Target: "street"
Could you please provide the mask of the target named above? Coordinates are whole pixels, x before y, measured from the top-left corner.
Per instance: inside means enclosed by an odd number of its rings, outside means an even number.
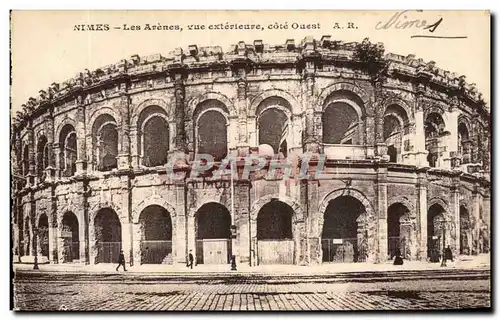
[[[327,310],[427,310],[473,308],[490,308],[490,271],[456,270],[453,274],[431,271],[406,272],[382,274],[383,273],[317,276],[230,275],[214,277],[206,276],[167,276],[133,275],[125,273],[84,274],[17,272],[14,282],[15,309],[24,311],[39,310],[79,310],[83,311],[106,310],[167,311],[228,310],[271,310],[294,311]]]

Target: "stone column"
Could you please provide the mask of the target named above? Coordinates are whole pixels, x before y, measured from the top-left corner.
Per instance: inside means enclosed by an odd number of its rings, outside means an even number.
[[[450,169],[455,167],[455,163],[458,155],[458,124],[459,108],[452,108],[452,110],[446,112],[447,123],[446,124],[446,128],[450,133],[449,137],[448,137],[446,146],[446,150],[443,155],[443,161],[445,169]]]
[[[418,228],[419,249],[417,257],[421,261],[427,261],[427,174],[425,169],[421,169],[416,173],[418,174],[417,187],[418,196],[417,207],[417,222]]]
[[[134,169],[138,169],[142,163],[142,161],[140,155],[142,154],[142,150],[139,150],[138,139],[138,132],[137,127],[132,127],[131,125],[129,134],[130,138],[130,157],[131,161],[130,166]]]
[[[26,175],[27,181],[26,187],[27,186],[33,186],[35,182],[34,180],[35,176],[35,147],[34,134],[32,126],[30,122],[28,129],[27,127],[28,137],[28,164],[29,162],[28,174]]]
[[[57,205],[57,199],[55,195],[55,189],[52,185],[51,189],[52,196],[50,200],[51,207],[50,208],[50,215],[48,215],[49,219],[49,260],[53,263],[58,263],[59,232],[57,214],[58,214]]]
[[[182,74],[174,74],[175,80],[174,84],[175,96],[175,106],[176,128],[176,142],[175,140],[176,149],[183,152],[186,150],[185,114],[185,89]]]
[[[80,175],[86,172],[87,163],[86,146],[85,136],[86,138],[85,111],[86,107],[82,100],[84,99],[78,99],[76,125],[77,147],[76,175]]]
[[[302,109],[305,110],[305,127],[302,135],[303,139],[302,143],[303,145],[303,152],[319,153],[321,147],[322,141],[320,141],[318,133],[316,129],[315,116],[315,109],[320,106],[314,106],[315,84],[315,67],[313,61],[305,61],[305,68],[303,74],[304,81],[302,83]]]
[[[119,108],[122,112],[123,118],[122,116],[121,131],[119,134],[120,145],[121,149],[120,149],[117,157],[118,159],[118,170],[128,170],[130,167],[130,156],[131,152],[130,147],[131,143],[130,138],[130,99],[128,95],[127,83],[122,83],[119,85],[120,95],[120,106]]]
[[[378,257],[376,257],[376,262],[382,262],[387,260],[388,253],[387,232],[387,212],[388,208],[387,203],[387,167],[383,166],[379,166],[377,174],[377,191],[378,225]],[[373,250],[369,250],[370,253]]]
[[[454,171],[454,175],[452,179],[451,198],[450,209],[450,213],[451,223],[454,231],[455,231],[450,240],[454,239],[454,241],[450,241],[450,246],[453,252],[453,254],[456,258],[460,252],[460,234],[461,230],[460,225],[460,182],[459,171]]]
[[[473,243],[473,247],[471,247],[471,250],[477,254],[479,254],[479,247],[480,227],[481,223],[480,218],[480,213],[481,195],[479,191],[480,188],[478,183],[476,183],[473,193],[473,220],[474,222],[472,232]]]
[[[87,254],[88,248],[86,248],[89,235],[88,234],[88,225],[86,226],[87,222],[85,218],[85,215],[84,210],[82,210],[78,212],[73,213],[78,216],[79,226],[78,224],[79,232],[79,260],[80,264],[88,264],[89,260],[87,257]]]
[[[375,131],[375,117],[372,115],[368,115],[363,119],[361,119],[360,126],[364,124],[363,128],[360,128],[360,131],[364,133],[362,135],[360,138],[360,144],[363,144],[369,147],[376,146]]]
[[[173,229],[173,252],[174,264],[186,264],[186,259],[188,251],[187,242],[187,233],[186,224],[187,220],[186,205],[186,200],[185,187],[182,183],[175,186],[176,198],[176,206],[175,229]]]
[[[132,235],[132,242],[133,260],[135,265],[139,265],[143,263],[141,257],[142,255],[141,240],[143,236],[143,232],[142,227],[140,222],[138,223],[131,223]]]
[[[413,154],[414,154],[413,164],[422,167],[428,167],[429,165],[427,160],[427,156],[428,152],[425,147],[425,142],[424,119],[424,113],[422,109],[417,109],[414,114],[415,118],[415,129],[414,134],[412,138],[414,150]]]
[[[243,156],[249,153],[249,145],[247,123],[247,108],[248,104],[247,95],[248,86],[246,78],[246,71],[244,69],[240,69],[240,78],[237,82],[237,95],[236,108],[238,113],[237,117],[237,128],[229,127],[231,133],[239,132],[238,133],[238,145],[237,143],[238,154]],[[231,141],[228,138],[229,145],[232,145]],[[228,135],[231,137],[232,135]]]
[[[236,184],[235,189],[235,204],[237,223],[235,220],[235,224],[237,227],[237,253],[238,263],[250,264],[250,253],[249,246],[250,248],[249,220],[250,202],[249,198],[249,194],[250,182],[243,182],[243,181]]]
[[[190,208],[189,212],[185,218],[187,222],[186,225],[187,230],[186,235],[186,239],[187,251],[191,250],[196,262],[197,253],[196,246],[196,235],[195,228],[196,230],[195,221],[195,217],[196,211],[195,213],[194,208]],[[184,261],[186,261],[185,259],[184,257]]]
[[[51,181],[55,179],[55,172],[56,164],[55,159],[56,157],[54,151],[54,120],[52,111],[51,109],[49,115],[46,119],[47,144],[48,156],[48,166],[49,167],[45,168],[47,173],[46,180]]]

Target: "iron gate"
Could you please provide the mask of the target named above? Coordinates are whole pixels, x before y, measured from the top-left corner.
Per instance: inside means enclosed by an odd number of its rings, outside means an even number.
[[[97,263],[118,263],[119,254],[121,249],[121,242],[100,242],[96,244],[97,250]]]
[[[358,245],[358,238],[347,238],[345,239],[322,239],[322,246],[323,256],[322,261],[325,262],[339,263],[346,262],[365,262],[367,257],[367,246],[362,242]]]
[[[140,242],[141,254],[141,264],[172,264],[172,241],[162,240],[144,240]]]

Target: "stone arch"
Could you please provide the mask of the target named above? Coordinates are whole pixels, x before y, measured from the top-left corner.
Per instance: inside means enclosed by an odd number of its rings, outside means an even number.
[[[238,117],[238,112],[235,107],[234,102],[224,95],[220,93],[214,92],[206,92],[200,96],[192,98],[188,103],[188,107],[189,113],[188,118],[192,118],[194,116],[196,108],[201,104],[206,101],[211,100],[216,100],[223,104],[227,109],[229,113],[228,116],[231,117]]]
[[[292,223],[294,223],[303,219],[303,211],[299,202],[298,201],[286,196],[281,196],[277,194],[270,195],[266,195],[260,198],[253,203],[250,211],[251,219],[257,221],[257,216],[262,207],[273,200],[277,200],[286,204],[293,210]]]
[[[59,124],[56,129],[54,137],[54,142],[59,141],[59,140],[61,133],[61,132],[65,126],[69,124],[70,125],[76,130],[77,126],[77,124],[75,120],[71,118],[70,118],[65,115],[65,117]]]
[[[156,205],[161,207],[168,211],[172,219],[176,216],[175,208],[163,197],[159,195],[154,195],[151,197],[147,197],[142,201],[133,209],[132,218],[132,223],[138,223],[140,215],[146,208],[152,205]]]
[[[414,114],[411,107],[410,106],[405,100],[399,97],[389,97],[382,102],[382,107],[380,111],[380,116],[383,116],[388,108],[393,105],[396,105],[400,107],[405,111],[409,121],[410,121],[410,124],[414,118]]]
[[[416,212],[415,203],[411,202],[406,196],[399,195],[397,196],[390,199],[392,200],[388,201],[387,208],[388,208],[394,204],[400,203],[401,204],[407,208],[410,212],[410,213],[409,217],[413,217],[416,216]]]
[[[368,220],[375,219],[374,211],[372,206],[370,202],[366,196],[360,191],[356,189],[350,188],[343,188],[332,191],[324,197],[320,203],[319,209],[318,224],[319,228],[317,230],[317,237],[321,237],[321,232],[324,221],[324,215],[330,201],[338,197],[343,196],[350,196],[360,201],[365,208]]]
[[[433,113],[440,115],[442,119],[444,126],[444,131],[448,131],[449,129],[449,123],[447,115],[444,108],[443,107],[439,105],[434,104],[424,110],[424,115],[423,120],[424,118],[424,125],[427,120],[428,116]]]
[[[35,136],[34,134],[35,140],[36,141],[38,141],[39,138],[43,136],[47,137],[47,133],[46,135],[45,130],[40,124],[40,127],[39,125],[35,131]]]
[[[35,226],[37,226],[39,225],[41,216],[43,215],[47,216],[48,222],[50,227],[52,225],[51,223],[52,219],[51,219],[52,217],[50,211],[51,210],[46,210],[46,208],[37,208],[36,212],[35,221]]]
[[[151,106],[157,106],[164,110],[168,118],[171,120],[173,113],[171,109],[167,103],[163,99],[159,98],[151,98],[144,100],[135,106],[131,115],[130,122],[131,129],[132,128],[136,128],[138,125],[138,121],[141,113],[147,108]]]
[[[358,97],[363,103],[365,107],[369,105],[370,99],[368,93],[361,88],[353,84],[345,82],[337,82],[328,86],[322,90],[315,103],[315,107],[317,112],[322,112],[326,101],[333,94],[338,91],[346,91],[351,93]],[[366,111],[369,112],[368,108]]]
[[[74,213],[80,223],[81,215],[81,208],[76,204],[58,203],[56,221],[58,226],[60,226],[65,213],[70,212]]]
[[[303,112],[301,104],[289,93],[287,91],[280,89],[270,89],[265,91],[253,98],[250,102],[248,110],[248,116],[251,117],[256,116],[257,108],[262,102],[268,98],[273,97],[278,97],[283,99],[287,101],[291,107],[291,111],[293,115],[299,115]]]
[[[434,197],[428,200],[428,205],[427,212],[433,205],[437,204],[441,206],[445,212],[449,214],[449,209],[447,201],[446,201],[442,198],[438,197]]]
[[[468,132],[469,136],[470,136],[472,132],[472,128],[470,119],[464,115],[463,114],[459,116],[457,122],[457,127],[461,124],[463,124],[466,128]]]
[[[341,188],[331,192],[324,196],[320,203],[319,209],[316,218],[316,226],[313,231],[312,237],[319,239],[321,244],[323,232],[323,228],[325,221],[325,216],[330,202],[340,197],[351,197],[357,200],[364,208],[365,212],[360,214],[355,221],[364,225],[366,236],[362,237],[366,240],[366,247],[365,251],[366,257],[366,261],[375,261],[377,254],[377,227],[376,218],[373,207],[367,197],[359,190],[351,188]],[[320,248],[318,252],[318,258],[322,260],[323,252],[323,248]]]
[[[114,118],[117,128],[120,128],[122,124],[123,118],[122,120],[122,115],[118,110],[108,106],[103,106],[99,108],[98,108],[91,113],[90,114],[89,119],[87,123],[87,128],[86,132],[91,133],[93,129],[95,121],[102,115],[106,115],[107,114]]]
[[[97,202],[93,204],[89,207],[89,221],[93,228],[94,221],[97,214],[100,210],[108,208],[114,210],[119,219],[122,224],[127,222],[122,214],[122,211],[118,205],[117,205],[113,202],[106,201],[104,202]]]

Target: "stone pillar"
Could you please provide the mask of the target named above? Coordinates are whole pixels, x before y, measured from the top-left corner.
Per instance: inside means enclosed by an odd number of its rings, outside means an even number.
[[[232,127],[228,128],[230,133],[238,132],[238,141],[237,145],[238,153],[243,156],[249,153],[249,145],[247,123],[247,112],[248,104],[247,95],[248,85],[246,79],[246,72],[244,68],[239,70],[240,78],[237,82],[237,95],[236,108],[238,113],[237,117],[237,128]],[[230,139],[228,140],[230,147],[232,144]],[[231,139],[231,134],[229,136]]]
[[[79,223],[78,228],[79,226],[79,256],[80,264],[89,264],[90,259],[87,256],[88,248],[87,246],[89,234],[88,233],[88,227],[87,222],[85,218],[85,214],[83,209],[81,211],[77,213],[75,211],[75,215],[77,215]]]
[[[244,182],[243,181],[236,184],[235,189],[235,200],[236,218],[235,224],[237,227],[237,250],[238,254],[237,258],[239,263],[250,264],[250,236],[249,215],[250,207],[249,193],[250,183]]]
[[[379,166],[377,174],[377,191],[378,225],[378,257],[376,257],[376,262],[382,262],[387,260],[388,253],[387,232],[387,212],[388,208],[387,203],[387,167],[383,166]]]
[[[139,265],[143,263],[141,258],[142,254],[141,240],[143,236],[143,232],[142,227],[140,222],[138,223],[131,223],[132,229],[132,236],[133,260],[135,265]]]
[[[30,256],[34,256],[39,248],[37,244],[39,236],[38,231],[38,226],[36,223],[36,203],[34,199],[34,195],[32,191],[30,194],[30,204],[29,202],[30,208],[30,241]]]
[[[369,147],[374,146],[376,146],[375,131],[375,117],[372,115],[368,115],[361,121],[360,125],[365,124],[365,125],[362,130],[360,127],[360,131],[363,133],[360,138],[360,144],[363,144]]]
[[[303,266],[307,265],[307,260],[306,255],[307,251],[307,235],[305,221],[303,216],[300,220],[295,221],[295,226],[294,231],[297,233],[294,235],[295,243],[295,264]]]
[[[130,129],[130,99],[127,92],[128,91],[126,82],[119,85],[120,95],[120,105],[119,109],[121,110],[123,116],[121,126],[121,131],[119,134],[120,145],[121,149],[120,149],[117,157],[118,159],[118,164],[117,166],[119,170],[128,170],[130,167],[130,156],[131,152]]]
[[[185,120],[185,89],[183,81],[183,78],[181,74],[174,74],[175,82],[174,81],[175,99],[175,107],[176,129],[176,139],[175,141],[176,149],[180,151],[185,152],[186,148],[186,143]]]
[[[54,153],[54,120],[52,110],[50,110],[50,114],[46,119],[47,144],[48,156],[48,167],[44,169],[46,169],[46,181],[52,181],[56,178],[55,173],[56,164],[55,160],[56,156],[56,153]]]
[[[87,164],[86,145],[85,136],[86,138],[85,111],[86,108],[84,103],[79,99],[77,109],[76,129],[77,143],[77,153],[76,170],[76,174],[80,175],[86,172]]]
[[[306,61],[306,67],[304,71],[304,80],[302,83],[303,100],[302,98],[302,109],[305,110],[305,127],[302,135],[303,139],[302,143],[303,145],[303,152],[319,153],[321,148],[322,141],[320,139],[321,134],[317,133],[315,110],[318,106],[314,106],[315,84],[314,62],[310,61]]]
[[[415,130],[414,135],[412,138],[414,148],[414,155],[413,164],[422,167],[428,167],[429,165],[427,159],[428,151],[426,150],[425,143],[424,118],[424,113],[422,109],[417,109],[414,114],[415,118]]]
[[[187,241],[187,235],[186,222],[187,222],[185,185],[180,184],[175,186],[176,198],[176,206],[175,229],[173,229],[173,237],[172,241],[173,245],[173,250],[172,254],[174,258],[174,264],[186,264],[186,260],[188,252]]]
[[[35,149],[34,133],[33,130],[31,123],[27,129],[28,135],[28,164],[29,162],[28,174],[26,175],[27,181],[26,187],[27,186],[33,186],[35,182]]]
[[[456,166],[456,160],[458,157],[458,124],[459,108],[452,108],[452,110],[446,112],[446,120],[447,118],[446,128],[450,133],[447,140],[446,146],[446,150],[443,155],[443,163],[445,169],[450,169]]]
[[[419,249],[417,257],[420,261],[427,261],[427,174],[425,169],[418,171],[417,190],[418,194],[417,211],[417,221],[418,229]]]
[[[139,133],[137,127],[132,127],[131,125],[129,134],[130,136],[130,157],[131,161],[130,166],[134,169],[139,169],[142,164],[141,155],[143,150],[139,150],[138,137]],[[141,142],[141,146],[142,148],[142,144]]]
[[[455,232],[450,240],[454,239],[454,241],[450,241],[450,246],[453,252],[453,256],[457,257],[460,252],[460,234],[461,230],[460,225],[460,180],[459,176],[460,172],[454,172],[455,174],[452,179],[453,186],[452,186],[451,190],[450,217],[452,229]]]
[[[474,222],[472,228],[473,226],[472,233],[473,243],[473,247],[471,247],[472,252],[475,252],[475,254],[479,254],[480,253],[479,246],[480,228],[481,224],[480,218],[480,214],[481,196],[479,188],[480,188],[478,183],[476,183],[473,193],[473,220]]]
[[[195,217],[196,211],[195,213],[194,208],[189,209],[189,214],[184,218],[187,220],[186,227],[187,230],[186,235],[186,239],[187,251],[191,250],[196,262],[197,253],[196,250],[196,230],[195,221]],[[184,261],[186,261],[186,258],[184,258]]]
[[[49,260],[54,264],[58,262],[59,233],[57,214],[58,214],[57,205],[57,199],[55,196],[54,189],[52,189],[52,196],[50,200],[51,208],[50,207],[51,212],[49,216]]]

